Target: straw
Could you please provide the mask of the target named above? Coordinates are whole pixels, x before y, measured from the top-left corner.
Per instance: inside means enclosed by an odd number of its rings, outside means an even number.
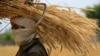
[[[48,6],[45,14],[44,19],[38,26],[37,31],[36,29],[37,33],[42,37],[40,37],[43,42],[51,48],[56,48],[56,44],[58,43],[59,44],[64,48],[66,48],[70,50],[73,50],[75,53],[78,52],[84,53],[85,52],[83,51],[88,52],[88,48],[91,47],[93,48],[93,43],[92,43],[94,38],[96,37],[96,32],[98,28],[96,20],[90,19],[89,19],[85,17],[80,16],[80,15],[73,11],[64,10],[60,10],[56,7],[59,5],[55,6],[51,5],[49,6]],[[36,5],[37,6],[31,5],[32,6],[28,5],[25,4],[12,1],[6,1],[8,2],[4,1],[5,2],[1,1],[0,2],[0,17],[4,18],[5,17],[9,18],[21,16],[26,17],[32,19],[37,22],[39,18],[43,11],[42,8],[44,7],[40,6]]]

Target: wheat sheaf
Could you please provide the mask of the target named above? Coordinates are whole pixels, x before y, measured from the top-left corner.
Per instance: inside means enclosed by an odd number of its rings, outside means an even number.
[[[73,50],[75,52],[79,52],[84,53],[84,51],[87,52],[89,47],[93,47],[93,40],[96,36],[96,32],[98,28],[96,20],[90,19],[89,19],[85,17],[80,16],[80,15],[73,11],[63,10],[59,10],[57,7],[60,5],[54,6],[56,5],[51,5],[47,6],[47,7],[43,21],[39,24],[37,29],[36,30],[41,37],[40,37],[42,41],[46,44],[51,48],[56,48],[56,45],[57,43],[63,47],[61,48],[66,48],[70,50]],[[11,19],[11,17],[15,17],[20,16],[26,17],[32,19],[37,22],[39,17],[40,17],[42,12],[43,12],[42,6],[35,5],[33,2],[33,5],[28,5],[23,3],[22,0],[0,0],[0,17],[3,18],[7,18]]]

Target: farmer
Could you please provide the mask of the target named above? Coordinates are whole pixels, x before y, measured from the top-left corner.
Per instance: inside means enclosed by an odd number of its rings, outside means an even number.
[[[44,5],[44,10],[42,15],[41,16],[40,20],[37,22],[34,21],[34,20],[20,16],[14,17],[12,17],[10,23],[11,21],[13,36],[14,34],[15,42],[18,46],[19,44],[19,48],[20,47],[18,52],[17,52],[16,56],[48,56],[46,50],[44,46],[40,40],[40,39],[36,37],[36,31],[35,30],[38,24],[42,21],[46,7],[46,4],[40,3],[36,3],[34,4]],[[33,0],[22,0],[24,2],[21,2],[27,5],[28,3],[31,7],[32,4],[31,4]]]
[[[36,37],[35,29],[34,25],[35,27],[36,21],[35,23],[32,19],[21,17],[16,17],[18,18],[14,17],[16,18],[11,19],[12,31],[15,39],[15,43],[20,46],[19,50],[16,55],[17,56],[48,56],[46,50],[43,45],[40,41],[39,38]]]

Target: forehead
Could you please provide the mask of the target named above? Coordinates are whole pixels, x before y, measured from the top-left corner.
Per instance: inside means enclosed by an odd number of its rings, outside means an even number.
[[[14,18],[13,21],[15,24],[26,27],[33,27],[35,25],[35,21],[31,19],[23,17],[16,17],[18,18]]]

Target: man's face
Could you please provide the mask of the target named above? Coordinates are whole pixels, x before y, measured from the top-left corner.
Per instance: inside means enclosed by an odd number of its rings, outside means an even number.
[[[27,18],[21,17],[17,17],[19,18],[15,18],[15,19],[11,21],[12,29],[12,33],[13,33],[16,44],[21,45],[30,41],[30,39],[31,41],[34,36],[35,30],[34,28],[35,24],[34,20]]]

